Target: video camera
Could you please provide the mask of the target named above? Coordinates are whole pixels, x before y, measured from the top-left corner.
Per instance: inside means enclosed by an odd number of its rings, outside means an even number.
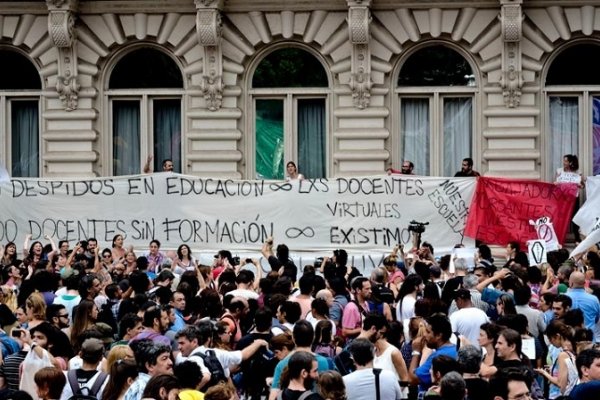
[[[428,223],[430,222],[420,222],[413,220],[409,222],[408,231],[410,232],[414,232],[420,234],[424,233],[426,228],[424,227],[430,224]]]

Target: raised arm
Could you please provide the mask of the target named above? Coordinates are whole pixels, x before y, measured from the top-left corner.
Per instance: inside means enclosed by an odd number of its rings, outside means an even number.
[[[151,168],[150,165],[153,159],[153,157],[154,156],[150,155],[148,156],[143,168],[143,173],[145,173],[147,174],[151,172]]]
[[[29,243],[32,237],[32,234],[27,234],[23,245],[23,254],[24,258],[27,258],[29,255]]]

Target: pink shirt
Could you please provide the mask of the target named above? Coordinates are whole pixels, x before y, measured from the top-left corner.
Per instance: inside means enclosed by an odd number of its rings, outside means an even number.
[[[355,302],[349,302],[344,309],[343,313],[342,322],[342,327],[348,329],[353,329],[360,328],[362,323],[362,316],[360,311]],[[363,307],[366,312],[370,312],[368,304],[365,304]]]

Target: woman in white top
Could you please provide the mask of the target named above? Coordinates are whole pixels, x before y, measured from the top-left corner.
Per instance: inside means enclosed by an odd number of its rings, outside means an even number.
[[[173,261],[171,269],[172,269],[173,273],[180,275],[187,271],[195,271],[197,266],[196,259],[192,256],[190,248],[187,244],[183,244],[178,247],[177,252],[177,257]]]
[[[399,349],[388,342],[385,336],[387,329],[387,322],[383,329],[379,330],[376,334],[375,350],[374,367],[391,371],[399,382],[408,382],[408,372],[406,364]],[[408,391],[403,389],[403,399],[408,397]]]
[[[578,156],[572,154],[568,154],[563,157],[563,168],[557,168],[555,176],[555,183],[559,184],[564,183],[573,183],[578,184],[579,188],[583,188],[585,182],[583,177],[579,170]],[[579,232],[579,227],[571,221],[571,229],[577,242],[582,241]],[[573,217],[579,209],[579,192],[577,192],[577,199],[576,199],[573,211]]]
[[[298,170],[296,165],[293,161],[289,161],[286,165],[286,169],[287,173],[286,181],[298,181],[303,180],[305,179],[303,175],[298,173]]]
[[[417,298],[418,292],[423,290],[424,287],[423,282],[420,276],[415,274],[409,274],[406,278],[399,290],[396,310],[397,321],[401,321],[410,320],[414,315],[414,309]]]

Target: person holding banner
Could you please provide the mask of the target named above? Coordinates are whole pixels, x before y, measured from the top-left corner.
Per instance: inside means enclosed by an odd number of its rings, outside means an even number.
[[[296,165],[293,161],[289,161],[286,165],[287,176],[286,177],[286,181],[290,182],[293,181],[300,181],[305,179],[303,175],[299,173]]]
[[[584,179],[579,170],[578,156],[571,154],[566,154],[563,158],[563,167],[556,170],[555,179],[555,183],[560,184],[577,184],[579,188],[583,188],[584,184]],[[580,243],[581,239],[579,232],[579,227],[572,222],[571,223],[571,227],[576,241]],[[579,192],[577,196],[573,210],[573,217],[579,209]]]

